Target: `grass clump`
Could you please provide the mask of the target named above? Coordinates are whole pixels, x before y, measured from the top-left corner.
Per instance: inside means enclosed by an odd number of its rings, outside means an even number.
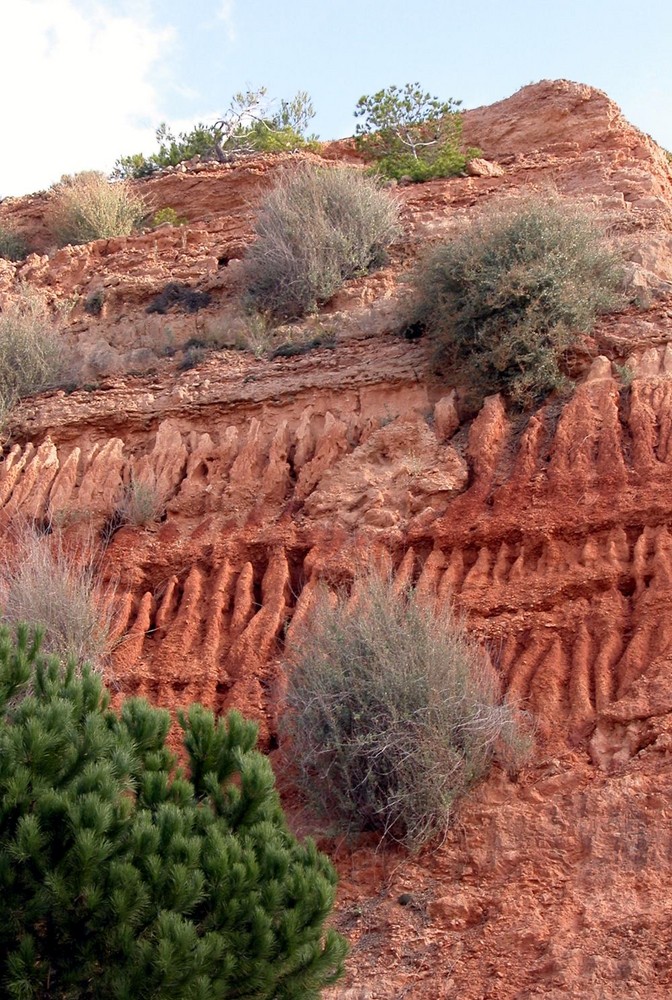
[[[110,652],[115,620],[114,600],[115,588],[100,582],[90,550],[67,551],[57,534],[42,534],[26,528],[0,559],[0,621],[13,627],[22,622],[28,622],[42,631],[42,645],[45,652],[57,656],[63,663],[72,658],[78,664],[88,663],[101,670]]]
[[[59,245],[82,244],[101,238],[110,238],[130,235],[138,226],[147,213],[147,206],[143,199],[135,193],[130,182],[124,180],[111,182],[101,172],[88,171],[65,177],[53,187],[48,223]]]
[[[117,531],[127,525],[138,527],[146,527],[161,520],[165,513],[165,503],[162,495],[155,483],[133,477],[124,488],[120,499],[104,522],[101,533],[101,539],[104,545],[109,545]]]
[[[247,255],[247,287],[251,304],[259,310],[281,319],[298,318],[331,298],[346,280],[366,273],[386,262],[386,247],[400,234],[398,204],[374,179],[352,169],[306,166],[287,173],[263,204],[256,226],[257,240]]]
[[[0,314],[0,423],[20,399],[60,384],[65,374],[67,365],[67,353],[49,312],[45,297],[36,292],[24,288],[19,296],[7,305]]]
[[[598,222],[586,212],[586,208],[554,198],[532,198],[492,208],[462,227],[449,241],[433,249],[415,274],[416,310],[413,321],[433,334],[446,358],[482,392],[503,391],[513,403],[523,408],[541,401],[551,392],[567,384],[560,365],[564,354],[594,324],[597,315],[619,307],[617,291],[622,275],[621,256],[612,248]]]
[[[136,526],[146,526],[160,520],[165,510],[165,505],[158,489],[154,484],[140,479],[133,478],[124,491],[122,499],[117,509],[118,515],[121,523]]]
[[[495,758],[513,767],[529,747],[517,711],[500,700],[499,683],[484,652],[451,616],[435,617],[412,590],[399,596],[390,583],[372,576],[360,581],[354,608],[347,596],[322,593],[288,665],[288,690],[284,729],[290,740],[289,754],[297,766],[299,786],[319,813],[347,831],[373,830],[415,848],[447,829],[455,800],[484,775]]]

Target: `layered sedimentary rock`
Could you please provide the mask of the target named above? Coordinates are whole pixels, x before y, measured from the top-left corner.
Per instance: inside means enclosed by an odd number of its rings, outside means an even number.
[[[532,713],[537,724],[537,756],[516,782],[498,772],[463,808],[444,848],[425,860],[371,853],[365,846],[340,858],[345,883],[339,919],[357,954],[338,997],[605,997],[669,995],[672,961],[666,945],[670,906],[659,896],[670,875],[670,752],[672,748],[672,275],[672,182],[668,161],[652,140],[632,128],[605,94],[558,80],[528,87],[499,104],[466,113],[465,138],[502,170],[397,189],[406,230],[382,272],[349,283],[302,332],[329,327],[336,348],[271,359],[223,349],[181,373],[168,355],[194,336],[232,345],[239,333],[242,259],[262,193],[297,157],[262,158],[223,168],[189,168],[147,181],[146,193],[189,219],[187,225],[30,257],[23,265],[0,262],[0,293],[10,298],[24,279],[56,298],[77,296],[63,334],[85,356],[92,387],[25,401],[12,417],[0,467],[0,527],[6,546],[25,520],[101,545],[102,573],[118,587],[118,639],[110,676],[120,695],[139,692],[173,709],[197,698],[219,711],[235,705],[260,721],[265,747],[275,747],[282,686],[280,655],[307,619],[318,585],[347,586],[355,570],[371,564],[418,589],[440,614],[453,603],[488,647],[506,694]],[[639,302],[601,321],[570,362],[576,391],[522,417],[494,395],[475,411],[463,389],[437,376],[431,345],[399,337],[406,285],[400,280],[424,246],[492,200],[550,188],[596,206],[626,248],[631,296]],[[125,488],[134,481],[154,489],[166,515],[145,527],[109,528]],[[193,315],[172,304],[164,314],[145,311],[169,280],[209,293],[212,301]],[[41,252],[49,249],[38,197],[0,205],[0,217],[18,220]],[[87,314],[83,302],[98,289],[105,291],[100,316]],[[141,362],[137,350],[149,350],[149,372],[123,375]]]

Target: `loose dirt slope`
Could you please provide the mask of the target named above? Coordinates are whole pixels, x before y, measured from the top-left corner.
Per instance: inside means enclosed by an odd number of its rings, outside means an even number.
[[[514,783],[496,773],[463,809],[446,845],[424,858],[332,846],[344,880],[338,921],[354,942],[348,982],[333,993],[340,998],[445,997],[668,997],[672,985],[671,902],[666,893],[672,874],[672,627],[672,173],[662,150],[626,122],[604,93],[560,80],[529,86],[504,102],[466,113],[466,139],[504,167],[503,176],[460,178],[398,189],[407,229],[387,269],[346,288],[311,325],[336,334],[336,349],[271,360],[223,349],[181,374],[167,354],[195,336],[232,344],[245,328],[237,303],[241,262],[261,194],[297,157],[264,158],[232,166],[180,169],[145,182],[146,193],[189,219],[188,226],[31,256],[22,266],[0,262],[0,293],[9,297],[22,279],[58,296],[79,296],[66,331],[97,391],[52,394],[24,404],[15,414],[0,473],[0,525],[7,535],[20,517],[65,524],[67,537],[100,531],[131,477],[156,484],[168,504],[165,521],[148,529],[123,528],[115,534],[104,556],[104,573],[121,581],[122,622],[112,675],[121,692],[140,692],[171,708],[197,698],[221,711],[234,705],[260,720],[267,747],[275,747],[280,681],[276,656],[308,611],[318,580],[339,584],[367,560],[418,586],[440,611],[453,598],[488,645],[508,691],[535,712],[540,733],[536,762]],[[577,388],[569,403],[551,402],[526,420],[509,415],[498,396],[471,413],[460,390],[435,376],[429,346],[397,337],[403,311],[403,274],[422,246],[446,232],[456,218],[492,198],[533,189],[559,191],[598,205],[627,244],[629,285],[642,306],[604,320],[572,362]],[[211,293],[211,305],[195,314],[144,312],[169,280]],[[0,204],[0,218],[17,222],[40,251],[48,250],[42,195]],[[99,289],[105,294],[101,316],[86,315],[82,302]],[[623,386],[617,363],[635,377]]]

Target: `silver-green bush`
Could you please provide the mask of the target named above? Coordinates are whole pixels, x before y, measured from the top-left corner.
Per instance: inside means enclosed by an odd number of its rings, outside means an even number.
[[[347,831],[371,829],[415,847],[445,830],[450,820],[454,801],[485,773],[495,758],[513,767],[530,747],[521,715],[511,705],[501,702],[498,680],[484,652],[451,615],[434,616],[413,591],[397,596],[391,583],[369,576],[358,587],[359,596],[354,608],[345,594],[322,593],[296,647],[288,657],[288,694],[283,724],[290,760],[296,765],[299,786],[317,812]]]
[[[514,403],[523,407],[543,400],[548,393],[566,383],[561,367],[562,356],[583,334],[591,329],[598,314],[619,307],[617,290],[622,274],[621,258],[607,240],[603,229],[586,208],[556,197],[532,198],[493,206],[462,226],[449,241],[435,248],[420,265],[415,273],[416,311],[412,321],[426,328],[436,339],[449,363],[482,393],[504,391]]]
[[[398,205],[394,198],[373,179],[354,169],[305,166],[288,172],[263,203],[256,225],[257,238],[247,255],[246,283],[250,301],[257,309],[283,319],[297,318],[331,298],[347,279],[364,274],[386,262],[386,247],[400,234]]]
[[[121,523],[136,526],[145,526],[160,520],[165,509],[165,504],[157,487],[152,483],[139,479],[133,478],[125,489],[121,500],[117,508],[117,515]]]

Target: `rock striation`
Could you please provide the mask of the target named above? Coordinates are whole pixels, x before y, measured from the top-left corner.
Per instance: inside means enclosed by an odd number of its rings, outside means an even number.
[[[282,685],[279,657],[285,643],[297,640],[319,585],[343,586],[357,568],[373,563],[403,586],[412,581],[439,613],[454,603],[490,651],[506,694],[534,715],[538,732],[536,761],[516,780],[498,772],[462,809],[446,844],[427,859],[330,844],[345,876],[339,920],[358,956],[334,998],[579,996],[667,998],[672,980],[665,882],[672,876],[669,777],[672,757],[672,310],[672,171],[661,149],[626,122],[606,94],[568,81],[543,81],[491,106],[466,112],[465,139],[486,157],[468,176],[398,188],[406,230],[384,270],[352,282],[299,331],[306,336],[327,325],[337,342],[296,356],[259,357],[232,349],[244,323],[238,302],[242,261],[262,193],[299,158],[286,155],[174,171],[142,183],[157,207],[171,206],[188,224],[51,252],[42,222],[45,195],[1,204],[0,219],[17,222],[38,251],[20,265],[0,261],[0,297],[10,298],[25,280],[55,300],[73,299],[62,330],[94,384],[88,390],[53,392],[23,403],[12,416],[0,465],[0,532],[9,546],[16,525],[29,521],[60,532],[67,543],[106,537],[101,571],[119,587],[119,638],[110,672],[120,697],[137,692],[173,709],[197,699],[221,712],[234,705],[260,722],[266,748],[276,747]],[[572,361],[575,393],[522,418],[492,395],[475,411],[462,385],[446,385],[435,372],[430,345],[397,336],[405,293],[402,277],[425,246],[485,204],[551,188],[605,213],[627,252],[632,305],[602,321]],[[130,482],[147,484],[166,508],[161,521],[110,532],[110,520]],[[168,281],[211,295],[201,310],[146,312]],[[171,354],[193,338],[221,348],[180,372]],[[90,315],[83,305],[96,290],[103,293],[100,315]],[[358,163],[351,146],[342,146],[343,160]]]

